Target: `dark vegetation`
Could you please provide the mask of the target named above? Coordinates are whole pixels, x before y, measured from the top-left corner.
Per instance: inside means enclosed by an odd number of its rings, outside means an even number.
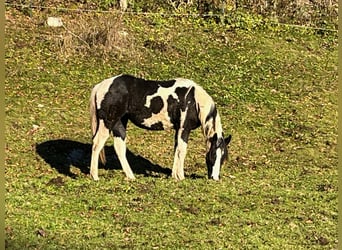
[[[254,1],[242,0],[225,0],[223,1],[217,0],[149,0],[141,1],[127,0],[128,7],[127,12],[141,12],[179,14],[196,14],[209,17],[212,15],[228,15],[228,19],[231,13],[239,12],[243,15],[249,14],[258,15],[271,20],[286,23],[298,24],[312,26],[337,29],[338,7],[338,0],[333,0],[329,1],[323,0],[297,0],[293,1],[287,0],[260,0]],[[60,0],[54,1],[48,0],[40,1],[34,0],[26,1],[28,0],[14,1],[8,0],[7,3],[12,4],[20,4],[16,7],[27,15],[31,15],[33,6],[37,7],[41,10],[44,10],[44,7],[57,8],[85,9],[90,10],[101,10],[105,11],[119,9],[119,0],[113,0],[89,1],[85,0],[79,1],[66,1]],[[222,21],[222,18],[217,19]]]

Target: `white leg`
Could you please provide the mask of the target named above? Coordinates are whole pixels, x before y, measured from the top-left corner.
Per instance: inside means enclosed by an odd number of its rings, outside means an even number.
[[[99,155],[105,144],[105,143],[109,136],[109,131],[105,126],[103,120],[99,120],[99,127],[97,132],[94,138],[93,137],[92,154],[91,159],[90,174],[94,180],[98,180],[98,165]]]
[[[120,137],[114,137],[114,148],[116,153],[118,157],[123,170],[126,175],[128,179],[133,180],[135,179],[134,175],[128,162],[126,156],[126,145],[125,140],[124,140]]]
[[[187,144],[179,135],[178,137],[178,142],[175,151],[173,168],[172,169],[172,177],[176,179],[177,180],[182,180],[185,178],[184,175],[184,162],[186,154],[187,148]]]

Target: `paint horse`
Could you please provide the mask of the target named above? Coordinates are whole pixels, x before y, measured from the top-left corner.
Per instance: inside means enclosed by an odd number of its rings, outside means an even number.
[[[127,75],[119,75],[102,81],[93,88],[90,99],[90,107],[93,141],[90,174],[94,180],[98,180],[98,158],[105,164],[105,156],[103,148],[108,137],[112,134],[114,138],[114,148],[123,170],[128,179],[136,179],[126,158],[126,128],[129,121],[141,128],[152,130],[162,130],[175,129],[174,161],[172,171],[172,177],[178,180],[184,179],[184,163],[190,131],[201,126],[206,142],[206,161],[208,173],[208,177],[218,181],[221,166],[228,155],[227,147],[231,139],[231,135],[224,139],[220,117],[213,100],[204,89],[191,80],[181,78],[165,81],[156,81],[146,80]]]

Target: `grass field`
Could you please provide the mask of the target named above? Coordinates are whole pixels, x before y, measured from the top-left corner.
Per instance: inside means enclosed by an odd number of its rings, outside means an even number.
[[[6,249],[337,249],[337,34],[274,25],[236,19],[234,25],[229,22],[225,24],[197,18],[134,15],[116,16],[73,12],[65,13],[33,12],[31,18],[16,10],[9,8],[6,13],[6,167],[5,171],[6,203]],[[204,153],[204,141],[199,129],[191,134],[185,168],[186,180],[177,182],[170,178],[173,156],[173,132],[151,132],[139,129],[129,124],[127,141],[129,150],[128,157],[137,178],[134,182],[126,181],[110,142],[105,146],[109,162],[99,170],[99,182],[92,181],[88,175],[91,150],[91,136],[88,111],[88,100],[92,87],[103,79],[121,73],[128,73],[151,79],[190,78],[204,87],[217,103],[226,134],[232,134],[229,159],[222,169],[220,182],[207,180]],[[49,14],[62,16],[66,29],[48,27],[44,22]]]

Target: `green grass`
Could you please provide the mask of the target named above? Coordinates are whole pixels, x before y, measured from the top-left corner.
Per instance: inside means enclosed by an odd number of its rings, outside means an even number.
[[[130,49],[103,54],[96,49],[80,54],[62,52],[63,47],[58,46],[58,35],[67,33],[62,29],[53,29],[40,24],[49,13],[34,13],[30,19],[9,8],[6,27],[6,175],[6,244],[8,249],[295,249],[337,249],[337,34],[317,34],[313,32],[272,26],[249,29],[236,29],[200,19],[151,16],[124,16],[121,26],[129,34]],[[149,132],[129,125],[128,136],[129,157],[137,177],[136,181],[128,182],[113,156],[113,150],[109,141],[106,149],[112,163],[99,170],[100,182],[93,182],[88,175],[91,139],[88,110],[88,101],[91,88],[102,79],[125,72],[152,79],[168,79],[180,76],[193,79],[204,87],[215,99],[222,117],[225,133],[234,135],[230,147],[230,158],[223,168],[220,182],[207,181],[204,154],[204,143],[200,130],[192,131],[185,167],[186,179],[178,183],[169,177],[173,159],[173,132]],[[58,12],[68,25],[68,15]],[[82,15],[73,13],[74,17],[81,19]]]

